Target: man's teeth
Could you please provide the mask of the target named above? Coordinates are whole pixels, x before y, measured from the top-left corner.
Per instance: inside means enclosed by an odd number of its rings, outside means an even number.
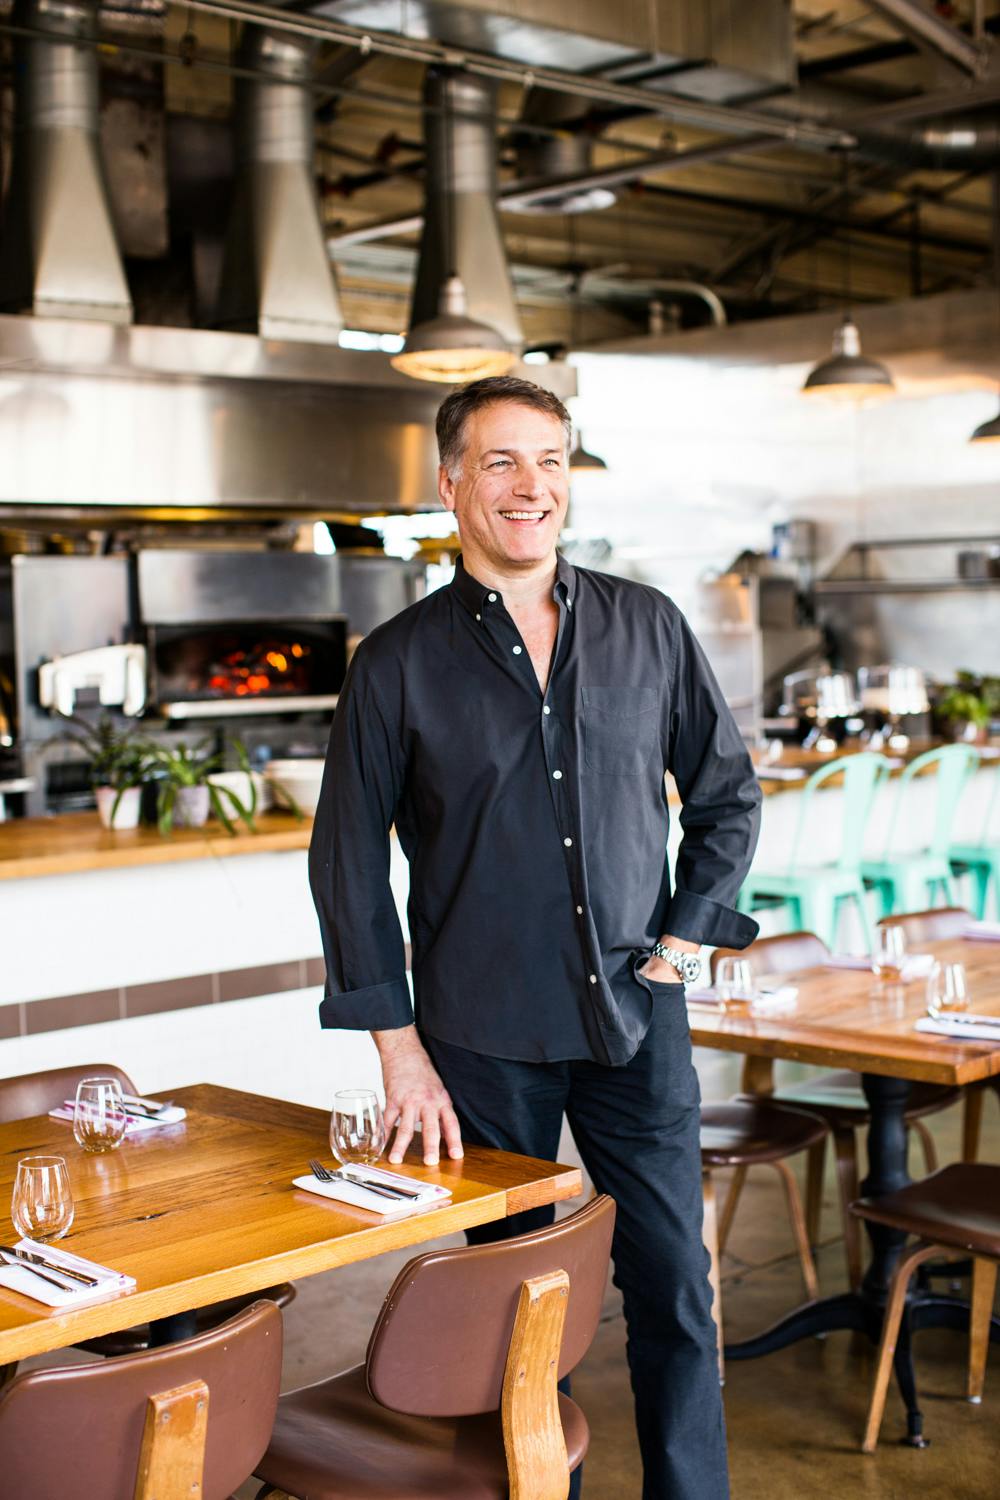
[[[546,513],[542,512],[518,511],[505,511],[500,513],[504,518],[512,520],[535,521],[542,519]]]

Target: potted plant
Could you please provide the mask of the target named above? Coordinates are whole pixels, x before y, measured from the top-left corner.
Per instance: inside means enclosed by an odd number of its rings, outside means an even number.
[[[204,825],[211,810],[231,835],[236,833],[234,818],[242,822],[251,833],[256,831],[254,820],[257,802],[257,792],[245,747],[238,740],[232,743],[241,769],[246,775],[249,794],[246,805],[235,791],[227,786],[213,784],[211,777],[223,769],[223,753],[214,749],[210,737],[190,747],[183,741],[172,747],[149,741],[147,748],[157,786],[157,823],[161,835],[168,835],[174,827],[199,827]]]
[[[991,704],[982,692],[976,690],[978,685],[968,681],[968,674],[960,674],[960,678],[965,678],[947,689],[937,700],[935,707],[935,716],[939,722],[943,732],[956,741],[984,742],[991,717]]]
[[[109,829],[133,829],[138,825],[142,785],[149,765],[147,748],[133,727],[118,728],[110,716],[106,714],[95,724],[75,715],[70,718],[74,728],[58,736],[57,740],[70,741],[82,749],[89,759],[98,812],[102,826]]]

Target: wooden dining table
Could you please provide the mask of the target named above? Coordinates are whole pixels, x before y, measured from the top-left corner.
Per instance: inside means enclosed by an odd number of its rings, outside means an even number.
[[[413,1149],[398,1171],[451,1188],[452,1197],[435,1208],[392,1220],[295,1188],[293,1178],[308,1174],[311,1157],[331,1164],[326,1111],[202,1083],[163,1094],[188,1112],[185,1121],[125,1140],[118,1150],[97,1156],[78,1148],[69,1125],[44,1116],[0,1125],[0,1202],[6,1215],[18,1160],[26,1155],[59,1154],[67,1159],[75,1206],[75,1222],[59,1246],[135,1278],[136,1289],[87,1307],[55,1311],[0,1285],[0,1366],[149,1321],[182,1337],[193,1309],[427,1241],[581,1193],[580,1169],[493,1150],[467,1146],[464,1158],[427,1168]],[[6,1217],[0,1217],[0,1243],[13,1244],[18,1236]]]
[[[755,976],[762,987],[795,986],[794,1005],[755,1015],[749,1007],[726,1008],[692,1002],[687,1006],[694,1045],[743,1054],[754,1061],[750,1071],[753,1091],[768,1094],[775,1059],[857,1071],[870,1109],[867,1176],[861,1184],[862,1195],[873,1197],[899,1189],[909,1181],[904,1113],[912,1084],[917,1080],[946,1085],[976,1085],[1000,1076],[1000,1025],[995,1040],[956,1040],[915,1030],[915,1022],[927,1014],[926,979],[904,983],[879,981],[871,971],[821,966],[775,976]],[[896,1231],[866,1222],[872,1253],[861,1287],[801,1306],[757,1336],[726,1346],[726,1361],[766,1354],[808,1336],[844,1328],[879,1336],[888,1287],[905,1238]],[[962,938],[921,945],[942,962],[963,962],[968,975],[972,1013],[1000,1017],[1000,943]],[[968,1327],[968,1302],[919,1289],[911,1300],[910,1330],[930,1327]],[[991,1338],[1000,1342],[1000,1319],[994,1317]]]

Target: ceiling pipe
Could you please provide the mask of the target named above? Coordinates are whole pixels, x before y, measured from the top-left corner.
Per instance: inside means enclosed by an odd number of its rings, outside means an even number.
[[[981,79],[989,70],[992,63],[992,50],[986,41],[977,42],[923,6],[919,0],[868,0],[869,7],[889,20],[902,32],[946,60],[968,76]]]

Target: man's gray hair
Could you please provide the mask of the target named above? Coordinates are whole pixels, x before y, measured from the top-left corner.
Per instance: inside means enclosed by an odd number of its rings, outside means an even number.
[[[558,419],[563,427],[567,448],[570,444],[572,427],[570,415],[562,401],[553,393],[530,381],[515,376],[495,376],[474,381],[453,391],[442,403],[436,418],[436,430],[440,462],[453,481],[459,475],[465,451],[465,430],[469,417],[479,410],[501,402],[528,406]]]

